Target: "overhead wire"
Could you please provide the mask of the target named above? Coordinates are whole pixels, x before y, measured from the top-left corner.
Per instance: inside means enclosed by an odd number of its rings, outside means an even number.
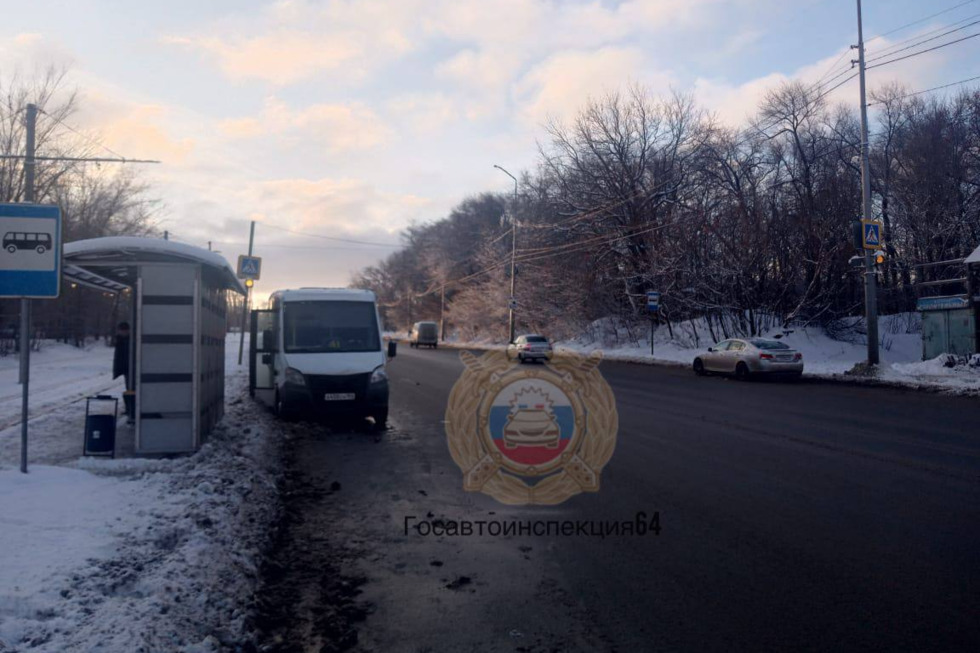
[[[366,241],[325,235],[295,230],[284,227],[265,221],[257,221],[258,224],[278,230],[289,233],[328,240],[355,244],[370,245],[380,247],[398,248],[402,245],[389,243],[383,243],[375,241]]]
[[[951,23],[945,24],[924,32],[919,33],[880,49],[872,49],[866,52],[866,56],[877,56],[886,54],[910,42],[929,36],[975,19],[980,18],[980,13],[976,13]]]
[[[95,146],[105,151],[122,160],[127,160],[127,158],[100,142],[88,135],[83,133],[57,117],[52,115],[39,106],[37,109],[38,113],[45,115],[56,123]]]
[[[974,81],[980,80],[980,76],[976,76],[970,78],[930,88],[904,94],[890,99],[893,100],[898,100],[948,88],[955,86],[960,85]],[[882,101],[868,103],[868,107],[883,103]]]
[[[887,36],[932,19],[967,5],[972,4],[977,0],[969,0],[965,1],[917,20],[905,24],[883,33],[875,36],[868,40],[868,42]]]
[[[866,70],[872,69],[887,65],[911,58],[953,45],[957,44],[970,39],[980,36],[979,32],[964,37],[923,50],[915,52],[870,66],[866,66]]]
[[[920,40],[903,48],[895,50],[886,54],[882,53],[875,57],[866,60],[866,63],[877,61],[914,48],[919,46],[936,40],[978,24],[980,24],[980,20],[974,20],[974,21],[947,31],[929,38]]]

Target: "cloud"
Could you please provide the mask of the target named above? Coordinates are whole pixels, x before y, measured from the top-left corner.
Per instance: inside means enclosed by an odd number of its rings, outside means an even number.
[[[275,3],[256,19],[231,28],[208,30],[206,34],[167,35],[159,39],[161,43],[199,52],[215,62],[226,76],[235,81],[259,80],[275,86],[286,86],[310,79],[321,73],[330,73],[332,77],[355,81],[361,80],[379,65],[408,53],[415,47],[408,33],[412,15],[401,2],[392,4],[374,0],[332,2],[323,4],[295,0]]]
[[[39,33],[27,32],[7,37],[0,37],[0,68],[3,72],[3,81],[8,81],[13,74],[28,77],[48,68],[69,69],[75,62],[75,57],[59,43]]]
[[[312,140],[334,153],[349,151],[362,151],[385,143],[393,136],[393,132],[375,112],[363,103],[355,102],[343,104],[317,104],[298,110],[291,109],[286,103],[275,97],[268,97],[260,114],[256,117],[235,118],[222,121],[218,124],[219,129],[225,136],[235,139],[246,139],[270,136],[275,136],[282,145],[299,144]]]
[[[90,131],[96,141],[127,158],[155,159],[164,161],[169,165],[177,165],[187,162],[198,142],[190,136],[175,137],[174,119],[175,109],[163,105],[143,103],[113,98],[97,91],[90,91],[83,96],[79,110],[74,119],[79,127]],[[100,156],[111,156],[110,152],[96,152]]]
[[[297,230],[316,231],[332,235],[352,237],[374,234],[396,234],[430,204],[427,199],[414,195],[382,192],[365,180],[347,178],[335,179],[327,178],[311,179],[295,178],[264,181],[242,189],[238,198],[240,204],[250,206],[260,214],[272,216],[274,224],[289,225]]]
[[[721,0],[634,0],[608,5],[599,1],[567,3],[550,0],[403,0],[338,0],[321,4],[306,0],[292,0],[275,3],[255,17],[227,20],[200,34],[173,34],[162,37],[159,42],[201,53],[233,81],[256,80],[283,87],[312,79],[322,74],[348,82],[363,82],[378,68],[430,46],[450,44],[459,48],[437,67],[441,74],[468,87],[479,80],[484,87],[503,88],[519,71],[520,66],[556,50],[599,48],[627,38],[638,38],[673,27],[688,26],[711,18],[707,10]],[[471,70],[482,77],[469,76]]]
[[[575,115],[589,100],[620,89],[632,82],[640,82],[652,92],[665,91],[670,87],[671,77],[667,72],[653,72],[643,53],[637,48],[621,48],[609,47],[591,51],[572,51],[559,53],[547,59],[528,72],[515,86],[515,95],[522,106],[520,113],[525,121],[540,125],[552,118],[565,119]]]
[[[458,102],[446,94],[438,93],[410,93],[394,97],[386,103],[387,111],[396,119],[405,124],[416,134],[429,135],[445,128],[459,119],[461,114],[461,110]]]

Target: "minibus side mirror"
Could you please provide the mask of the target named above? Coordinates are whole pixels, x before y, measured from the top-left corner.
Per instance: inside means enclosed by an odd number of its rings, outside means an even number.
[[[388,344],[387,353],[388,358],[394,358],[397,353],[397,342],[393,340],[389,340]]]

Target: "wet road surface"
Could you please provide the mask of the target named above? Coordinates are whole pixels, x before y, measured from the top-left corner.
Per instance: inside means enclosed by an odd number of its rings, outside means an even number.
[[[462,491],[462,474],[449,455],[443,424],[448,393],[463,369],[456,350],[416,351],[403,346],[389,368],[392,384],[392,428],[380,435],[363,428],[284,423],[282,432],[292,443],[283,522],[277,549],[266,564],[262,622],[267,651],[549,651],[979,650],[980,629],[980,400],[911,391],[822,383],[742,383],[720,378],[697,378],[687,370],[612,363],[599,367],[616,395],[620,424],[616,451],[602,474],[601,492],[576,496],[555,507],[507,507],[486,496]],[[451,520],[629,520],[639,511],[661,514],[659,536],[426,536],[404,526],[406,518],[442,523]]]

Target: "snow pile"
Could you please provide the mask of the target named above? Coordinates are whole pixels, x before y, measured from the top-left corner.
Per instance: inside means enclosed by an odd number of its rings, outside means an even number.
[[[277,517],[282,441],[267,435],[276,429],[271,417],[244,396],[245,371],[229,360],[226,416],[200,451],[191,456],[166,459],[78,459],[81,433],[45,432],[45,426],[59,421],[31,420],[33,440],[70,441],[76,448],[72,468],[34,465],[26,476],[11,466],[0,470],[0,551],[4,551],[0,575],[0,651],[168,651],[185,652],[232,650],[251,639],[248,620],[258,582],[258,566]],[[60,411],[78,411],[69,405]],[[54,456],[62,449],[51,447]]]

